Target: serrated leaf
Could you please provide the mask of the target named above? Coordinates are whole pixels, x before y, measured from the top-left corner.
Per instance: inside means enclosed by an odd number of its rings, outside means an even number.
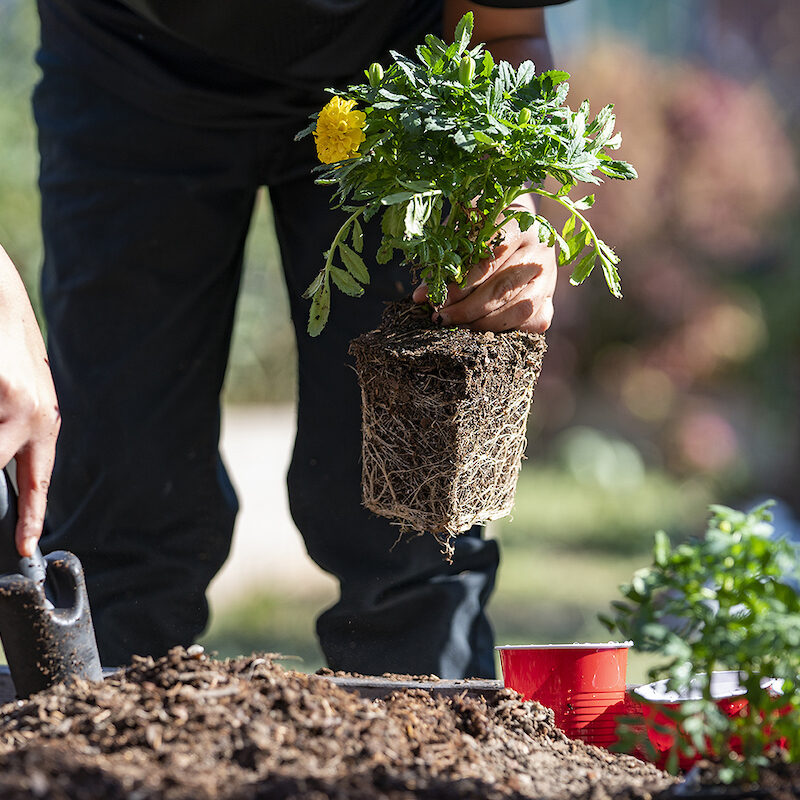
[[[390,111],[401,107],[403,105],[397,101],[382,100],[384,101],[377,101],[372,104],[372,108],[377,110]]]
[[[393,258],[394,249],[389,241],[384,238],[376,253],[376,262],[381,265],[388,263]]]
[[[594,139],[593,146],[593,150],[597,150],[605,146],[609,145],[613,132],[616,120],[614,113],[609,113],[607,119],[603,122],[603,127]],[[610,149],[615,149],[612,144]],[[610,109],[612,107],[608,106],[606,108]]]
[[[612,264],[619,264],[619,258],[610,246],[605,243],[605,242],[598,240],[597,245],[604,257],[608,259]]]
[[[550,247],[557,243],[560,251],[565,251],[569,249],[565,239],[561,235],[554,227],[550,221],[538,214],[536,220],[540,227],[539,238],[542,243],[546,242]],[[543,239],[543,233],[547,233],[547,239]]]
[[[618,272],[614,263],[613,263],[601,253],[601,263],[608,288],[615,297],[622,298],[621,286]]]
[[[457,55],[460,56],[468,46],[472,36],[474,23],[474,17],[472,12],[468,11],[462,17],[455,28],[454,37],[454,42],[457,47]]]
[[[378,93],[379,96],[383,97],[388,100],[392,101],[407,102],[409,98],[404,95],[393,92],[385,88],[381,88]]]
[[[598,256],[595,251],[591,251],[584,256],[573,270],[569,280],[573,285],[577,285],[581,283],[587,278],[594,268]]]
[[[474,151],[476,144],[476,139],[472,131],[457,130],[453,138],[453,142],[460,148],[468,152]]]
[[[476,141],[483,144],[494,146],[498,143],[493,139],[484,132],[479,130],[473,131],[473,135]]]
[[[583,146],[586,126],[586,120],[588,112],[588,101],[584,101],[577,112],[573,116],[570,127],[571,131],[572,139],[569,146],[567,159],[570,167],[574,169],[577,166],[582,163],[581,157],[573,158]]]
[[[530,227],[536,223],[536,216],[526,211],[522,211],[520,212],[515,212],[514,216],[517,220],[521,232],[527,231]]]
[[[433,54],[430,48],[425,45],[418,45],[416,48],[416,52],[419,59],[425,63],[430,67],[434,62]]]
[[[339,243],[339,252],[343,262],[349,273],[360,282],[366,284],[370,283],[370,276],[363,259],[360,256],[344,243]]]
[[[442,40],[431,34],[425,36],[425,43],[430,50],[432,55],[435,60],[441,59],[445,52],[446,46]]]
[[[416,194],[411,191],[404,191],[391,194],[384,197],[380,201],[382,205],[391,206],[408,201]]]
[[[490,125],[493,130],[502,136],[508,136],[510,133],[510,129],[502,123],[491,114],[487,114],[486,118]]]
[[[500,82],[499,87],[502,93],[510,92],[516,86],[516,77],[513,69],[507,61],[500,61],[498,65],[498,78]]]
[[[362,227],[358,219],[353,220],[352,240],[353,248],[360,254],[363,250],[363,232]]]
[[[383,233],[389,237],[400,237],[403,232],[404,209],[398,204],[393,204],[386,209],[381,220],[381,228]]]
[[[357,297],[362,295],[364,291],[363,287],[352,277],[350,273],[337,267],[331,266],[329,272],[333,282],[339,290],[348,295]]]
[[[637,178],[638,174],[632,165],[624,161],[610,160],[602,161],[598,167],[599,171],[615,179],[629,180]]]
[[[516,87],[521,87],[525,86],[533,81],[535,77],[535,66],[533,62],[529,60],[524,60],[519,66],[517,70],[515,84]]]
[[[457,125],[457,121],[442,115],[432,115],[425,118],[424,123],[424,127],[427,132],[445,131],[454,129]]]
[[[586,246],[587,238],[589,234],[588,230],[584,227],[579,232],[575,233],[570,237],[564,237],[567,247],[566,252],[561,253],[559,257],[559,264],[564,265],[571,262]]]
[[[401,54],[392,50],[390,54],[397,65],[413,87],[417,87],[418,83],[416,73],[416,65],[412,61]]]
[[[480,73],[481,77],[489,77],[493,70],[495,62],[490,52],[486,51],[483,57],[482,67]]]
[[[571,214],[565,223],[562,230],[562,235],[565,240],[568,239],[573,232],[575,228],[576,218],[575,214]]]
[[[408,133],[413,134],[421,135],[423,130],[422,125],[422,118],[419,113],[414,110],[405,110],[400,115],[399,120],[401,125]]]
[[[404,223],[405,229],[405,236],[410,238],[423,235],[423,227],[425,223],[430,215],[431,205],[427,199],[419,195],[416,195],[407,203]]]
[[[316,113],[311,116],[311,123],[295,135],[294,140],[298,141],[310,134],[316,129],[318,113]]]
[[[603,129],[607,124],[610,118],[613,118],[613,104],[608,104],[599,111],[595,118],[587,127],[587,133],[591,134]]]
[[[442,193],[429,181],[411,180],[406,180],[400,179],[398,182],[404,187],[412,191],[417,194],[424,194],[429,195]]]
[[[310,309],[307,331],[310,336],[315,337],[322,331],[328,320],[330,313],[330,287],[327,279],[324,279],[319,289],[314,295]]]
[[[581,210],[585,210],[590,208],[594,205],[595,199],[595,194],[590,194],[578,200],[573,203],[574,208]]]
[[[303,299],[309,299],[318,291],[322,284],[325,274],[325,270],[323,267],[311,283],[303,293],[302,295]]]
[[[554,86],[562,83],[570,78],[570,74],[564,71],[555,69],[546,71],[541,74],[541,78],[547,78],[552,84]]]

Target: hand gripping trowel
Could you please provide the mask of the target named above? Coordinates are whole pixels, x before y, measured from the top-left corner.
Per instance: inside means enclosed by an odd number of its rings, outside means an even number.
[[[101,681],[103,675],[92,623],[82,567],[76,555],[63,551],[58,551],[43,557],[38,547],[32,558],[23,558],[17,552],[15,542],[17,515],[16,495],[7,474],[0,470],[0,637],[18,697],[23,698],[70,677]]]

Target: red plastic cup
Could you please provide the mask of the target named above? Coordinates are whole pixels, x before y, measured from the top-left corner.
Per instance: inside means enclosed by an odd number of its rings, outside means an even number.
[[[606,747],[616,742],[614,715],[609,711],[625,699],[627,659],[630,642],[612,642],[563,645],[530,645],[498,647],[505,686],[518,692],[527,700],[535,700],[553,709],[556,723],[568,736]]]

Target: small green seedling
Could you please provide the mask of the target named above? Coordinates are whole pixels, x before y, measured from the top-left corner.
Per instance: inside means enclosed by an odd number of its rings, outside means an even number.
[[[670,690],[684,691],[691,685],[702,692],[702,698],[681,703],[677,710],[666,712],[685,735],[675,738],[667,766],[675,772],[680,756],[710,755],[720,763],[720,781],[754,780],[771,755],[792,762],[800,760],[800,600],[797,590],[798,550],[789,540],[775,537],[768,502],[746,513],[714,505],[705,538],[672,546],[663,531],[656,534],[652,566],[636,571],[630,583],[620,588],[626,600],[613,603],[614,615],[600,618],[612,630],[633,641],[636,650],[657,654],[663,660],[649,672],[651,681],[667,677]],[[747,690],[747,705],[739,714],[729,718],[711,697],[709,677],[714,670],[740,670],[740,682]],[[648,748],[640,727],[628,726],[620,746],[627,750],[635,744]],[[768,679],[780,679],[782,694],[778,697],[762,688]]]

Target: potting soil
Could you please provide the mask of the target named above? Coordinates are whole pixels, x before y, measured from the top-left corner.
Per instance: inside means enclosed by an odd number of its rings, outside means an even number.
[[[674,779],[633,757],[615,754],[568,739],[554,726],[552,711],[504,689],[487,699],[462,696],[440,697],[421,690],[396,691],[384,700],[366,700],[318,676],[284,670],[271,656],[250,656],[228,661],[213,660],[197,649],[175,649],[162,659],[138,658],[129,667],[98,684],[82,681],[61,685],[0,708],[0,799],[45,798],[49,800],[168,800],[341,799],[365,800],[537,798],[541,800],[649,798],[670,785]]]
[[[505,516],[512,510],[518,474],[526,444],[526,423],[546,347],[544,335],[510,331],[496,334],[460,328],[442,328],[432,323],[430,311],[408,300],[387,305],[380,327],[351,341],[362,398],[362,484],[364,505],[374,513],[394,521],[403,530],[436,534],[448,554],[452,552],[452,538],[476,525]]]

